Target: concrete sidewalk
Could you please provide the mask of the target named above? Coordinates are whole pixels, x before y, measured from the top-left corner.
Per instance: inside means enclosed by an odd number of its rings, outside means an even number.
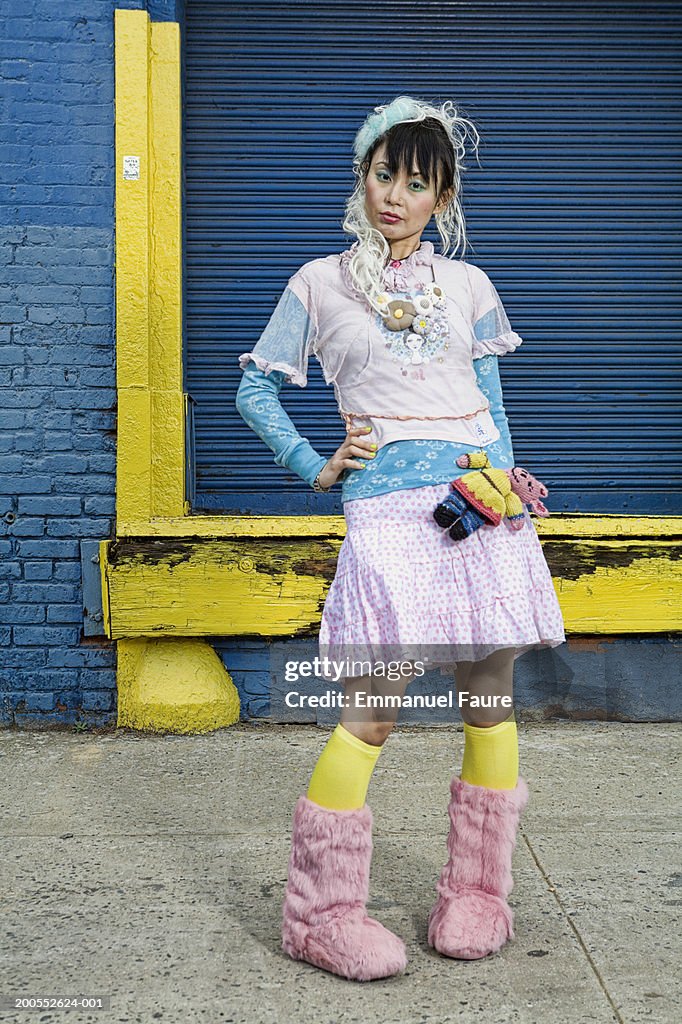
[[[240,725],[200,737],[142,735],[121,730],[98,735],[49,732],[0,732],[3,785],[0,807],[1,996],[109,996],[110,1011],[5,1011],[0,1018],[9,1021],[219,1022],[324,1024],[458,1021],[506,1024],[677,1022],[680,1018],[680,923],[682,873],[678,835],[680,726],[676,724],[525,723],[519,717],[520,761],[531,792],[514,856],[515,939],[492,957],[470,962],[445,959],[426,945],[426,921],[446,851],[448,784],[462,762],[462,724],[436,729],[397,728],[381,753],[368,794],[375,819],[370,912],[407,941],[410,963],[404,976],[359,984],[290,960],[280,949],[279,930],[293,807],[330,732],[314,726]]]

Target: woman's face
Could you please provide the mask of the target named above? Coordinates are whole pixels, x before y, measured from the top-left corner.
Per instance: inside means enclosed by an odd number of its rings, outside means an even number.
[[[365,209],[370,223],[384,236],[391,247],[392,254],[397,258],[404,258],[417,248],[423,231],[434,213],[439,211],[446,203],[438,201],[433,181],[427,185],[418,168],[411,168],[413,173],[407,175],[403,169],[392,176],[385,161],[387,147],[382,142],[373,155],[367,175],[365,187],[366,194]]]

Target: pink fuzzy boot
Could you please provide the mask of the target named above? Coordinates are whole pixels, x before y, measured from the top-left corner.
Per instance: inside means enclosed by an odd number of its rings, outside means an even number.
[[[437,884],[438,898],[428,918],[428,940],[431,946],[446,956],[462,959],[477,959],[499,950],[508,939],[513,939],[513,913],[506,900],[513,887],[511,868],[519,817],[529,798],[527,784],[520,776],[514,789],[492,789],[470,784],[455,776],[450,783],[451,798],[448,809],[451,825],[447,843],[449,856]]]
[[[372,813],[367,804],[358,810],[342,811],[326,809],[301,795],[294,810],[292,845],[283,911],[282,948],[290,956],[350,979],[363,981],[386,977],[403,971],[407,962],[404,942],[366,913],[372,845]]]

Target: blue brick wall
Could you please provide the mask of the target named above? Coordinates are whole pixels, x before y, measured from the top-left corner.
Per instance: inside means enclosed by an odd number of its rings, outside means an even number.
[[[115,507],[115,444],[116,410],[114,328],[114,124],[113,3],[96,0],[12,0],[0,44],[0,67],[7,107],[7,145],[0,171],[0,618],[0,724],[27,727],[84,723],[97,726],[115,722],[115,648],[105,637],[83,637],[80,539],[111,537]]]
[[[270,666],[271,662],[270,643],[253,640],[229,640],[218,638],[212,638],[213,645],[228,671],[239,694],[242,719],[269,717],[271,712],[270,703],[271,675]]]

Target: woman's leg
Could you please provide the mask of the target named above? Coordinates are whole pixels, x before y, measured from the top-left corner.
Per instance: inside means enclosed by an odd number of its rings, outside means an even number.
[[[364,707],[350,698],[356,693],[402,693],[410,678],[388,683],[373,677],[349,680],[345,690],[349,696],[343,719],[328,742],[313,773],[308,794],[299,798],[294,813],[292,844],[282,918],[282,949],[290,956],[356,981],[387,977],[403,971],[408,961],[403,940],[366,914],[372,851],[372,812],[364,799],[373,767],[400,709]]]
[[[369,675],[347,679],[344,688],[346,702],[339,719],[346,729],[367,743],[380,745],[384,743],[394,726],[400,710],[400,703],[407,687],[416,674],[411,663],[409,669],[400,673],[399,678],[393,680],[380,676]],[[374,701],[367,702],[363,695],[367,695],[376,699],[376,706],[366,706]]]
[[[319,757],[312,774],[307,793],[309,799],[329,809],[350,810],[364,806],[371,776],[386,739],[394,727],[399,711],[399,702],[414,674],[414,670],[395,681],[371,676],[356,677],[346,680],[344,691],[346,702],[340,721]],[[378,706],[367,706],[366,694],[379,697]]]
[[[518,747],[513,707],[490,698],[513,697],[514,650],[502,650],[481,661],[460,666],[457,676],[458,691],[481,700],[461,703],[464,722],[465,750],[460,776],[453,776],[450,787],[448,857],[437,885],[438,898],[429,916],[428,939],[431,945],[446,956],[463,959],[478,959],[498,950],[513,936],[513,913],[506,900],[513,887],[511,868],[519,817],[528,800],[528,790],[525,779],[518,777]]]
[[[466,696],[461,705],[461,712],[463,721],[477,727],[491,727],[503,722],[513,714],[513,692],[514,648],[506,648],[495,652],[479,662],[462,662],[458,663],[456,680],[458,692]],[[502,698],[506,699],[504,704]]]
[[[465,745],[460,778],[471,784],[496,789],[512,789],[517,785],[519,765],[517,731],[513,703],[514,649],[504,649],[494,653],[482,661],[458,665],[457,687],[462,699],[461,712],[464,723]]]

